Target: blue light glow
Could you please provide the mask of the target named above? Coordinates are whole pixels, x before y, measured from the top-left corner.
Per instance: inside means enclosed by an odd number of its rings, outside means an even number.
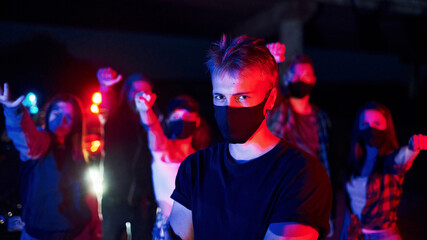
[[[37,97],[33,92],[29,92],[26,96],[23,102],[22,103],[25,107],[29,107],[34,106],[37,104]]]
[[[39,110],[37,106],[32,106],[29,108],[29,112],[32,114],[34,114],[38,113]]]

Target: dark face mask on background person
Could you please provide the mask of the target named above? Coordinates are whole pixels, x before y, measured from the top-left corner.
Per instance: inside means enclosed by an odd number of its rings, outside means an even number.
[[[298,80],[295,82],[289,83],[288,86],[289,92],[292,97],[298,98],[302,98],[310,94],[314,86],[314,84],[309,84]]]
[[[194,132],[196,128],[196,122],[194,121],[180,120],[173,120],[175,121],[171,121],[168,123],[168,127],[170,132],[171,139],[184,139],[190,137]]]
[[[225,140],[231,143],[245,143],[257,130],[265,118],[264,113],[264,107],[267,101],[269,93],[260,104],[252,107],[240,107],[218,106],[214,105],[215,115],[216,120],[221,133]]]
[[[379,130],[375,128],[369,127],[365,129],[360,131],[360,136],[361,138],[364,142],[366,144],[373,147],[378,147],[385,141],[386,135],[386,130]]]

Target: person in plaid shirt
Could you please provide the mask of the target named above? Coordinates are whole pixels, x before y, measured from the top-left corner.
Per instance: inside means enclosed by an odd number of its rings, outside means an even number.
[[[329,176],[330,174],[328,158],[330,121],[327,113],[323,111],[310,102],[310,93],[316,82],[316,77],[314,71],[313,62],[309,56],[300,54],[296,56],[289,65],[289,69],[284,79],[282,88],[283,96],[279,96],[274,109],[269,114],[267,118],[267,125],[269,129],[275,136],[285,139],[315,157],[319,159],[325,168]],[[266,45],[278,63],[280,54],[276,45],[281,43],[275,43]]]
[[[330,178],[331,176],[328,157],[329,151],[329,133],[331,126],[330,120],[328,114],[310,102],[311,89],[315,86],[316,78],[313,61],[308,55],[300,54],[293,58],[289,65],[288,71],[283,79],[283,82],[279,82],[283,94],[278,94],[275,106],[271,112],[267,115],[267,125],[270,131],[276,136],[287,140],[306,152],[320,160]],[[271,43],[266,46],[274,57],[277,63],[282,63],[285,59],[284,53],[285,51],[285,45],[278,42],[276,43]],[[331,230],[328,237],[332,237],[334,233],[333,215],[330,219]]]
[[[405,172],[411,168],[414,160],[420,151],[427,149],[427,136],[421,135],[414,135],[410,138],[408,146],[399,147],[397,141],[391,114],[387,107],[374,102],[369,102],[358,111],[354,127],[346,182],[347,202],[348,209],[341,234],[341,239],[385,239],[396,240],[401,239],[396,225],[397,217],[397,209],[402,192],[402,188]]]

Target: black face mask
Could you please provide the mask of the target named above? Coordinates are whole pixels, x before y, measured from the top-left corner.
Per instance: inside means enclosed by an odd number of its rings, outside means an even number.
[[[245,143],[257,130],[265,118],[264,113],[264,107],[268,99],[268,95],[260,104],[252,107],[241,107],[241,108],[225,106],[214,106],[215,113],[215,117],[219,128],[225,140],[231,143]]]
[[[298,80],[298,81],[291,83],[289,83],[288,87],[290,95],[293,97],[298,98],[302,98],[310,94],[314,86],[314,84],[309,84]]]
[[[368,145],[374,147],[378,147],[382,145],[380,144],[383,144],[386,138],[386,130],[379,130],[375,128],[370,127],[361,131],[360,132],[360,137],[363,142]]]
[[[173,139],[184,139],[190,137],[194,132],[196,128],[196,122],[194,121],[178,120],[174,120],[176,121],[169,121],[168,125],[170,132],[170,138]]]

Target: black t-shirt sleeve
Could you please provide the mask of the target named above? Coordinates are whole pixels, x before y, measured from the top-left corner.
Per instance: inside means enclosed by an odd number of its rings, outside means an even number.
[[[178,171],[175,182],[175,189],[170,197],[191,211],[192,196],[192,192],[194,181],[193,168],[196,168],[191,164],[196,160],[192,158],[194,158],[195,154],[192,154],[185,159],[181,164]]]
[[[313,227],[319,232],[319,237],[325,237],[329,231],[329,219],[332,202],[332,191],[330,181],[325,170],[318,160],[310,159],[305,166],[295,171],[291,181],[287,181],[283,183],[282,191],[279,196],[277,203],[275,205],[270,223],[290,222],[294,222]]]

